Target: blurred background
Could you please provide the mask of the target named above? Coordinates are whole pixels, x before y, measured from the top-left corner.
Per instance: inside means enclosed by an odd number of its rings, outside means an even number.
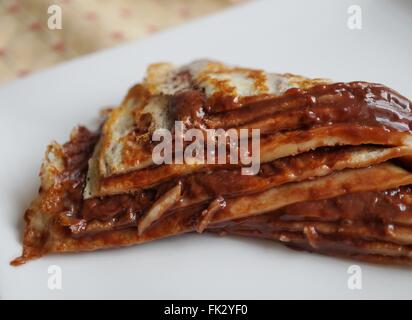
[[[143,38],[164,29],[184,23],[194,18],[207,15],[248,0],[0,0],[0,84],[7,82],[64,61],[89,53],[118,45],[125,42]],[[50,16],[47,11],[48,7],[54,4],[60,5],[62,12],[62,30],[49,30],[47,22]]]

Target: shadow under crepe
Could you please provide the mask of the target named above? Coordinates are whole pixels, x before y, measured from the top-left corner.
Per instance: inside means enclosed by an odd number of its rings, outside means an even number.
[[[349,256],[341,256],[339,255],[335,256],[325,255],[323,254],[319,256],[319,253],[314,252],[310,252],[302,249],[286,245],[278,241],[273,240],[269,239],[259,238],[253,238],[248,236],[234,235],[224,235],[223,237],[227,237],[233,239],[233,241],[242,242],[246,246],[256,246],[257,249],[265,249],[267,252],[267,254],[286,254],[288,260],[292,260],[292,259],[296,262],[302,262],[298,259],[303,259],[311,255],[316,256],[316,259],[324,259],[323,262],[328,263],[328,261],[332,262],[338,260],[342,262],[349,263],[353,264],[353,259]],[[403,265],[393,265],[377,264],[372,262],[366,261],[361,261],[361,263],[375,268],[380,268],[383,270],[387,270],[388,267],[399,270],[403,270],[410,273],[410,267]],[[214,236],[219,237],[223,236],[216,234],[212,233],[208,233],[212,237]]]

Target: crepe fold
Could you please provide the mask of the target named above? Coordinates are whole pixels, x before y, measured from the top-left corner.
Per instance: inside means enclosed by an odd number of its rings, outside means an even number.
[[[25,227],[22,256],[11,263],[17,265],[50,253],[86,251],[132,245],[188,232],[232,234],[273,239],[294,248],[325,254],[357,258],[375,262],[412,264],[412,174],[410,170],[412,150],[411,119],[411,101],[383,85],[364,82],[337,83],[324,79],[311,79],[289,74],[267,73],[263,71],[229,66],[214,61],[197,61],[181,67],[165,63],[151,65],[143,82],[130,89],[123,102],[110,111],[97,133],[80,126],[74,129],[68,142],[64,144],[52,143],[48,148],[40,171],[41,185],[39,193],[25,213]],[[176,121],[183,123],[185,130],[260,130],[259,171],[254,175],[243,175],[242,164],[212,164],[187,162],[156,165],[152,153],[156,143],[152,138],[156,129],[167,129],[173,132]]]

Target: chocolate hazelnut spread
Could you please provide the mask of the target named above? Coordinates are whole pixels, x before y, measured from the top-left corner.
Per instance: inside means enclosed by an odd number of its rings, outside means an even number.
[[[292,247],[321,253],[349,256],[380,262],[412,264],[412,176],[410,169],[412,150],[412,103],[397,92],[382,85],[363,82],[307,84],[292,89],[276,77],[248,69],[231,69],[228,76],[223,65],[210,66],[213,76],[209,80],[207,72],[194,77],[195,71],[179,70],[176,74],[162,73],[161,79],[148,77],[146,85],[132,88],[125,100],[127,107],[138,105],[129,115],[131,127],[114,132],[105,130],[93,133],[82,127],[75,130],[67,144],[50,148],[58,160],[46,159],[41,172],[42,184],[40,194],[25,214],[26,226],[23,256],[13,261],[14,265],[54,252],[86,251],[134,244],[192,231],[251,236],[277,240]],[[137,139],[124,141],[131,144],[138,140],[140,152],[150,152],[152,143],[142,139],[154,125],[156,114],[139,113],[152,95],[168,101],[167,112],[170,121],[183,121],[185,128],[261,129],[260,171],[255,175],[241,175],[241,165],[150,165],[96,177],[90,174],[92,160],[98,160],[97,175],[108,159],[102,157],[97,145],[105,143],[107,136],[127,132]],[[254,85],[241,92],[256,92],[250,95],[239,93],[240,89],[229,82],[231,71],[245,78]],[[85,198],[84,190],[91,179],[97,179],[101,193]],[[126,108],[113,110],[106,123],[114,124],[120,112],[128,113]],[[274,94],[269,78],[286,91]],[[125,162],[127,166],[140,156],[130,151]],[[113,144],[109,149],[113,153],[128,147]],[[213,87],[220,89],[215,92],[204,85],[205,81]],[[159,93],[170,82],[175,85]]]

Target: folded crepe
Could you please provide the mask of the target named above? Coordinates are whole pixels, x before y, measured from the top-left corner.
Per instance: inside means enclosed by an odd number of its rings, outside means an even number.
[[[412,264],[412,174],[410,170],[412,150],[411,101],[383,85],[364,82],[337,83],[324,79],[311,79],[289,74],[280,74],[229,66],[214,61],[197,61],[179,68],[167,63],[151,65],[143,82],[131,88],[121,105],[110,111],[97,133],[80,126],[74,129],[68,142],[64,144],[52,143],[48,148],[40,171],[41,183],[39,194],[25,214],[25,227],[22,256],[12,261],[14,266],[50,253],[86,251],[131,245],[188,232],[212,232],[274,239],[294,248],[325,254],[356,258],[374,262]],[[256,175],[243,175],[242,164],[212,164],[189,161],[167,164],[155,164],[152,154],[157,142],[151,138],[158,128],[172,131],[177,120],[183,124],[185,129],[260,130],[260,169]]]

